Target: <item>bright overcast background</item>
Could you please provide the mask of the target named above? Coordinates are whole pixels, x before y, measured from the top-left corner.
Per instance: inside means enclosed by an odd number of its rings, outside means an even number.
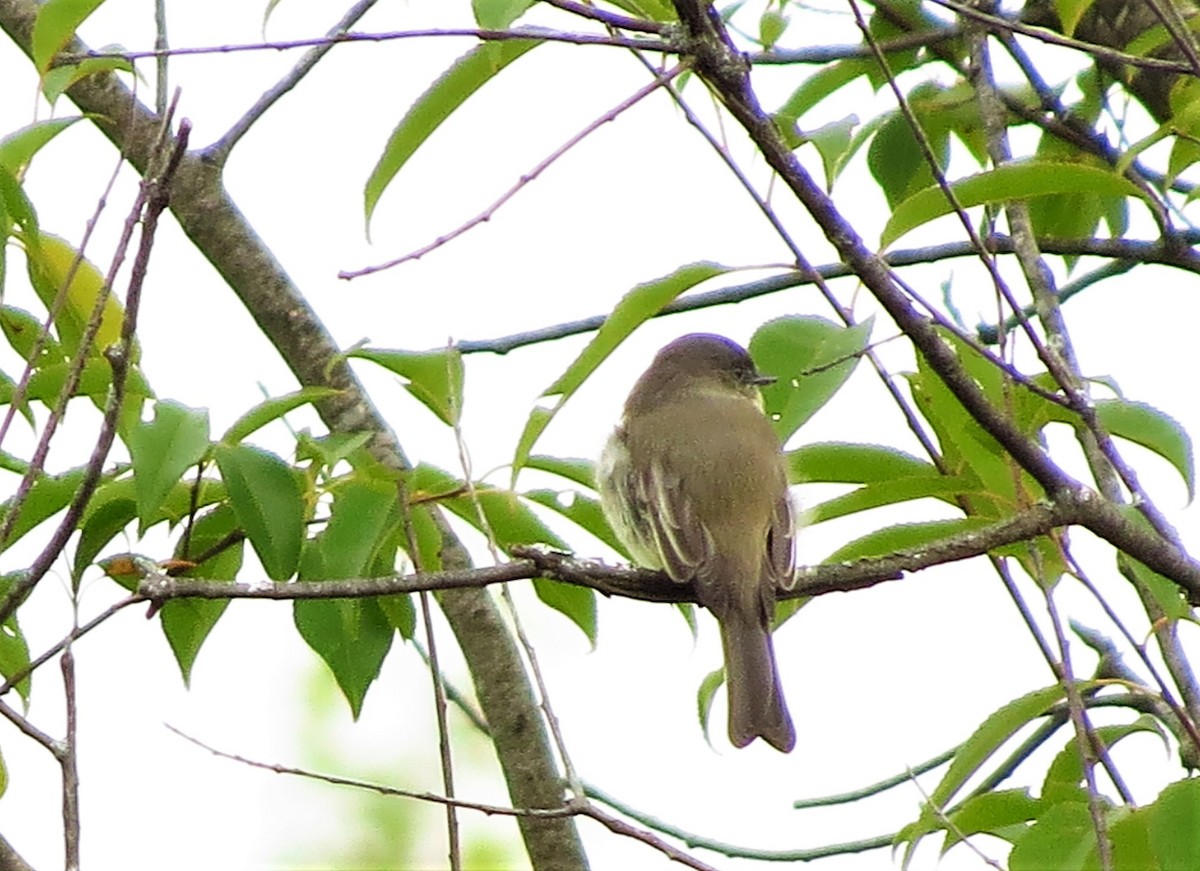
[[[232,196],[342,346],[429,349],[453,339],[483,339],[606,312],[633,286],[700,259],[747,267],[787,263],[787,252],[744,192],[664,95],[657,93],[591,135],[482,226],[416,262],[348,283],[336,275],[416,249],[478,213],[557,146],[649,81],[646,73],[620,48],[547,45],[514,64],[439,130],[385,194],[366,240],[362,185],[405,108],[473,41],[431,38],[338,46],[236,146],[224,178]],[[780,668],[798,733],[797,749],[786,757],[761,744],[735,752],[725,739],[723,695],[714,709],[711,749],[695,721],[696,686],[720,661],[715,625],[704,613],[696,642],[672,607],[617,600],[601,602],[598,646],[515,585],[573,761],[584,780],[676,826],[731,843],[767,849],[806,848],[890,832],[916,817],[921,793],[910,784],[863,805],[857,818],[843,810],[793,811],[791,801],[863,786],[949,749],[1002,703],[1053,681],[1002,589],[986,571],[957,564],[852,595],[825,596],[806,607],[776,637]],[[412,646],[396,643],[355,724],[323,664],[296,635],[288,603],[235,602],[207,640],[186,690],[157,622],[130,608],[77,645],[85,869],[246,869],[316,866],[372,825],[355,793],[215,758],[164,728],[167,724],[218,748],[253,759],[381,780],[402,788],[441,791],[428,675]],[[156,240],[140,326],[144,368],[158,396],[209,409],[215,435],[263,397],[292,391],[297,385],[245,312],[170,219]],[[1200,432],[1190,369],[1167,364],[1167,355],[1194,342],[1194,288],[1139,287],[1141,304],[1130,307],[1112,281],[1068,306],[1085,372],[1116,377],[1128,397],[1155,404]],[[810,288],[649,323],[611,358],[554,421],[537,450],[567,456],[596,456],[627,391],[656,348],[685,331],[719,331],[745,344],[761,322],[789,312],[831,315]],[[586,343],[585,336],[468,361],[464,432],[475,472],[503,485],[521,427],[539,395]],[[217,138],[301,55],[264,51],[174,58],[169,69],[196,148]],[[44,229],[78,242],[118,156],[83,122],[61,135],[34,162],[26,183]],[[11,783],[0,803],[0,829],[38,869],[62,864],[58,765],[4,723],[0,740]],[[912,450],[898,414],[865,367],[796,439],[888,442]],[[411,458],[460,470],[452,435],[381,370],[356,365]],[[172,46],[205,46],[259,41],[264,3],[167,3]],[[150,0],[108,0],[80,32],[89,45],[150,49],[154,38]],[[46,117],[29,62],[8,42],[0,44],[0,132]],[[377,31],[472,25],[468,3],[382,2],[356,28]],[[70,630],[65,571],[44,581],[21,616],[35,656]],[[666,868],[663,856],[583,819],[579,825],[595,868]],[[461,797],[504,804],[508,799],[486,742],[464,737],[458,746]],[[270,40],[320,36],[334,23],[343,6],[282,1],[267,25]],[[1195,548],[1195,513],[1167,464],[1148,458],[1142,478]],[[136,185],[125,167],[87,253],[104,269]],[[868,240],[876,238],[887,210],[872,184],[849,182],[834,193]],[[923,273],[931,298],[948,278],[969,322],[988,311],[988,294],[972,293],[970,269],[945,265]],[[62,735],[63,712],[57,667],[38,672],[30,717],[42,730]],[[420,806],[411,834],[427,867],[446,864],[441,812]],[[816,561],[866,528],[836,521],[799,537],[802,561]],[[512,844],[503,862],[523,861],[512,822],[462,813],[467,841],[487,832]],[[829,248],[782,195],[777,204],[814,263],[829,261]],[[827,33],[789,33],[794,45],[855,39],[843,6],[830,3]],[[83,457],[96,416],[77,408],[74,452],[59,446],[49,467],[59,471]],[[84,588],[84,619],[116,599],[120,591],[97,571]],[[830,860],[819,868],[889,867],[893,859],[885,852]],[[19,256],[13,256],[6,301],[31,308]],[[437,623],[451,681],[469,685],[445,623]],[[1172,764],[1150,738],[1145,739],[1147,784]],[[254,440],[286,455],[292,438],[278,423]],[[831,107],[831,118],[886,106],[863,88],[861,105]],[[980,868],[980,858],[959,847],[939,867]],[[769,70],[758,74],[765,101],[784,99]],[[4,554],[4,572],[26,565],[31,555],[20,546]],[[116,547],[159,555],[169,544],[153,539]],[[593,539],[570,533],[581,553],[611,556]],[[686,94],[710,120],[712,105],[694,81]],[[936,516],[922,504],[894,514],[892,522]],[[899,346],[882,350],[897,370],[911,367]],[[761,163],[748,166],[763,193],[770,181]],[[293,427],[318,427],[314,414],[290,416]],[[143,60],[144,92],[152,98],[153,66]],[[262,576],[248,549],[244,579]],[[936,850],[926,848],[917,865],[937,865]],[[721,867],[750,866],[700,852]],[[538,23],[577,25],[544,13]],[[456,735],[471,731],[455,714]]]

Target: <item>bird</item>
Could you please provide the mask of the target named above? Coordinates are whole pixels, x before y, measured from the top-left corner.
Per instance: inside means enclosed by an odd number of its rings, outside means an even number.
[[[694,584],[698,602],[714,614],[720,626],[728,696],[728,732],[731,743],[740,749],[759,737],[783,753],[792,751],[796,733],[781,688],[770,630],[777,590],[793,586],[795,526],[782,446],[764,410],[760,387],[776,380],[759,372],[748,352],[734,341],[716,334],[690,333],[663,347],[631,390],[620,421],[606,443],[596,470],[602,510],[616,535],[639,566],[662,571],[675,582]]]

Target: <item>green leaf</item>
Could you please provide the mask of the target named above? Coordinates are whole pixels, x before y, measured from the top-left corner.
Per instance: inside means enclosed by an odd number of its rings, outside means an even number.
[[[185,471],[203,458],[209,448],[209,423],[207,411],[191,409],[171,401],[160,401],[155,404],[155,416],[151,422],[139,422],[130,433],[128,441],[137,492],[138,515],[140,519],[139,535],[144,534],[152,518],[156,516],[163,500]]]
[[[74,498],[84,478],[84,469],[78,468],[56,476],[41,475],[34,482],[20,507],[20,512],[6,540],[0,543],[0,551],[5,550],[40,523],[66,508]],[[0,524],[7,523],[13,500],[11,498],[0,504]]]
[[[42,93],[47,102],[53,105],[62,94],[75,83],[91,75],[119,70],[136,75],[136,69],[131,62],[121,57],[96,57],[84,59],[76,63],[56,67],[45,72],[42,77]],[[106,50],[122,51],[120,46],[107,46]]]
[[[1150,843],[1162,869],[1192,869],[1200,867],[1200,839],[1195,835],[1200,829],[1200,780],[1190,778],[1168,785],[1162,792],[1149,810],[1148,831]]]
[[[584,458],[564,458],[545,455],[537,455],[526,458],[525,467],[546,472],[560,476],[590,490],[596,490],[595,475],[595,461]]]
[[[1117,869],[1143,869],[1143,871],[1158,871],[1170,867],[1160,863],[1151,846],[1149,835],[1149,819],[1153,815],[1155,805],[1135,809],[1128,813],[1117,812],[1111,815],[1108,834],[1112,845],[1112,868]],[[1094,867],[1099,867],[1098,860]]]
[[[26,248],[38,254],[41,239],[36,211],[24,190],[14,170],[0,165],[0,242],[4,242],[10,235],[13,222],[20,228],[20,237]],[[0,282],[5,278],[7,266],[7,251],[0,251]]]
[[[478,509],[469,495],[459,495],[439,500],[440,504],[479,530],[484,531],[479,515],[481,509],[498,546],[506,550],[517,544],[545,544],[563,550],[567,549],[566,543],[543,523],[515,492],[477,484],[476,495],[479,504]],[[579,627],[594,645],[596,637],[597,622],[594,590],[545,579],[536,579],[533,584],[536,593],[543,602],[566,616]],[[459,492],[462,488],[461,482],[444,471],[423,463],[415,469],[411,481],[411,491],[434,494]]]
[[[47,0],[39,7],[31,38],[31,56],[39,73],[46,73],[54,57],[75,35],[78,28],[104,0]]]
[[[914,135],[906,117],[895,111],[886,116],[872,139],[867,152],[868,167],[886,196],[888,205],[894,209],[908,198],[935,182],[923,151]],[[948,154],[949,138],[945,132],[925,129],[926,137],[940,165],[945,165]],[[937,86],[929,85],[915,89],[910,98],[927,99],[927,91]]]
[[[964,501],[968,514],[995,519],[1011,516],[1017,508],[1043,497],[1043,490],[1034,479],[1018,467],[996,440],[977,422],[929,365],[924,357],[919,356],[917,373],[908,377],[916,406],[934,430],[943,455],[943,464],[948,472],[971,483],[976,479],[981,483],[980,494]],[[945,341],[955,349],[962,364],[991,402],[1002,408],[1012,406],[1018,421],[1035,416],[1032,412],[1023,411],[1025,391],[1005,379],[999,369],[987,358],[947,331],[940,331]],[[1059,568],[1060,559],[1047,567],[1049,576],[1054,576]],[[1031,425],[1023,428],[1032,435],[1038,428]]]
[[[173,526],[199,509],[224,501],[228,496],[223,482],[213,477],[207,477],[200,480],[198,493],[194,492],[195,481],[177,481],[160,504],[158,514],[149,520],[151,526],[166,522]],[[85,510],[83,521],[85,525],[91,522],[93,517],[105,510],[110,502],[130,501],[136,505],[136,485],[131,476],[125,475],[127,468],[118,470],[119,476],[111,476],[101,482]]]
[[[463,389],[463,371],[461,355],[456,349],[445,349],[423,352],[393,351],[376,351],[368,349],[359,349],[349,353],[349,357],[370,360],[393,372],[405,380],[405,389],[441,419],[443,423],[453,426],[461,412]]]
[[[1039,800],[1031,797],[1027,788],[982,793],[968,798],[959,809],[947,815],[954,828],[949,830],[943,853],[960,840],[960,836],[968,836],[979,833],[995,834],[1016,824],[1023,823],[1036,818],[1040,808]]]
[[[933,807],[946,807],[973,774],[1025,725],[1045,715],[1051,707],[1064,698],[1063,688],[1057,684],[1027,694],[1009,702],[987,717],[971,736],[960,746],[942,780],[930,794],[929,800]],[[1078,683],[1080,692],[1099,686],[1098,682],[1087,681]]]
[[[238,444],[255,432],[293,410],[304,405],[316,403],[336,395],[341,391],[330,388],[320,387],[305,387],[283,396],[270,398],[251,409],[240,417],[219,440],[230,445]]]
[[[831,191],[847,157],[851,154],[855,144],[854,132],[859,123],[857,115],[851,115],[809,131],[804,135],[804,139],[813,144],[821,157],[826,179],[826,189]]]
[[[626,550],[614,534],[603,513],[599,500],[585,496],[575,491],[560,491],[545,489],[524,492],[523,497],[552,510],[576,524],[621,554],[628,556]]]
[[[1175,420],[1163,412],[1147,404],[1120,399],[1096,401],[1095,409],[1098,421],[1111,434],[1143,446],[1158,454],[1172,464],[1184,480],[1188,493],[1189,501],[1194,497],[1195,481],[1195,470],[1192,443],[1186,430]]]
[[[86,353],[99,357],[103,349],[119,342],[124,314],[121,304],[115,296],[106,293],[104,276],[67,241],[51,234],[41,233],[35,246],[25,244],[30,281],[43,305],[55,312],[54,325],[63,346],[71,356],[78,355],[81,338],[99,300],[103,297],[101,322],[93,344]],[[63,286],[67,287],[63,305],[55,311],[54,304]]]
[[[883,556],[899,551],[919,548],[954,537],[975,532],[990,525],[990,521],[983,518],[966,517],[947,520],[937,520],[891,526],[872,532],[841,547],[824,559],[824,563],[852,562],[860,559]]]
[[[1045,871],[1049,869],[1065,869],[1084,868],[1087,857],[1095,850],[1096,836],[1087,801],[1061,803],[1050,807],[1015,845],[1008,859],[1009,871]]]
[[[717,691],[725,682],[724,668],[719,668],[709,673],[702,681],[697,691],[697,706],[698,720],[706,740],[711,745],[710,722],[711,708]]]
[[[756,331],[750,342],[749,350],[761,372],[779,379],[762,390],[766,412],[772,418],[777,433],[783,443],[835,394],[851,375],[868,342],[872,321],[850,328],[844,328],[822,318],[810,316],[791,316],[770,321]]]
[[[137,517],[137,505],[135,500],[126,498],[105,498],[101,501],[106,485],[101,485],[97,490],[80,526],[81,533],[73,561],[72,578],[77,585],[81,579],[85,570],[92,565],[99,553]]]
[[[1072,800],[1078,796],[1084,783],[1084,773],[1078,745],[1073,735],[1050,765],[1044,778],[1041,791],[1042,802],[1047,806],[1061,800]],[[1148,732],[1156,734],[1166,742],[1166,736],[1161,726],[1151,716],[1143,715],[1132,723],[1111,725],[1095,727],[1094,731],[1102,746],[1110,750],[1123,739],[1133,734]]]
[[[1091,193],[1104,195],[1141,197],[1141,193],[1131,182],[1110,170],[1080,164],[1029,161],[1013,163],[954,182],[951,186],[961,206],[967,208],[987,204],[1000,204],[1014,200],[1026,200],[1047,195],[1071,193]],[[939,187],[930,186],[908,197],[896,206],[881,236],[880,249],[886,248],[906,233],[939,217],[952,213],[952,207]]]
[[[5,305],[0,307],[0,327],[11,348],[23,359],[39,368],[48,364],[64,362],[66,357],[61,347],[51,336],[43,336],[42,323],[30,313],[14,306]],[[40,357],[34,361],[33,355],[39,343],[41,337]]]
[[[441,531],[431,512],[426,507],[419,505],[412,505],[409,510],[418,554],[409,553],[409,544],[404,536],[398,544],[409,554],[410,560],[424,571],[439,571],[443,569],[442,550],[444,543]]]
[[[397,571],[397,554],[407,548],[407,532],[401,520],[398,508],[393,499],[393,520],[380,538],[370,562],[364,570],[365,577],[383,577],[395,575]],[[411,506],[410,513],[411,530],[419,548],[433,551],[428,562],[422,560],[420,564],[426,572],[440,570],[441,564],[436,552],[441,547],[441,536],[431,518],[428,510],[420,506]],[[416,625],[416,614],[411,594],[397,594],[375,598],[388,621],[408,641],[414,637]],[[431,542],[426,539],[431,532],[433,537]]]
[[[296,601],[294,611],[295,622],[302,636],[331,669],[357,720],[368,686],[375,680],[392,642],[394,629],[411,620],[411,605],[392,596],[387,604],[375,599]],[[349,579],[367,574],[369,565],[390,574],[395,551],[393,546],[386,555],[381,542],[391,539],[396,530],[396,489],[391,482],[357,477],[338,483],[334,489],[334,502],[327,528],[305,546],[300,575],[301,582]]]
[[[764,50],[770,50],[778,41],[786,30],[789,23],[788,17],[778,10],[768,9],[761,16],[759,22],[759,41]]]
[[[1170,620],[1193,620],[1192,609],[1179,585],[1170,579],[1156,572],[1123,552],[1117,551],[1117,564],[1120,570],[1133,574],[1137,580],[1153,597],[1164,617]],[[1128,519],[1148,530],[1148,521],[1132,506],[1125,506],[1121,511]]]
[[[368,226],[380,198],[396,175],[418,149],[446,119],[480,88],[511,63],[542,42],[538,40],[511,40],[477,47],[455,62],[411,107],[389,138],[383,153],[368,179],[364,193],[366,219]]]
[[[793,483],[821,482],[866,484],[879,482],[883,483],[901,478],[940,478],[941,474],[932,464],[891,447],[878,445],[828,442],[805,445],[786,454],[789,467],[789,480]]]
[[[203,644],[229,605],[229,600],[177,599],[165,603],[160,614],[163,631],[179,665],[185,686],[189,686],[193,666]],[[236,513],[227,503],[197,518],[186,541],[181,540],[175,554],[177,558],[186,559],[206,553],[220,543],[227,542],[239,527]],[[235,541],[196,566],[179,573],[183,577],[233,581],[242,567],[244,551],[244,541]]]
[[[29,646],[14,614],[0,627],[0,677],[6,680],[26,669],[30,663]],[[28,707],[31,690],[31,675],[27,675],[15,684],[15,688],[22,698],[24,705]],[[12,585],[11,576],[0,578],[0,600],[6,599]],[[3,794],[2,772],[0,772],[0,794]]]
[[[1072,36],[1079,21],[1082,17],[1093,4],[1095,0],[1053,0],[1054,9],[1062,26],[1063,35],[1068,37]]]
[[[476,22],[481,29],[488,30],[505,30],[532,5],[535,0],[472,0],[472,6]]]
[[[965,479],[950,477],[939,478],[917,477],[867,484],[851,492],[818,504],[803,511],[806,525],[811,525],[879,507],[926,498],[935,498],[957,507],[958,497],[979,493],[978,486]]]
[[[277,456],[264,450],[246,445],[232,446],[219,444],[214,447],[214,455],[240,523],[270,578],[276,581],[286,580],[295,573],[300,557],[304,536],[305,503],[301,486],[292,468]]]
[[[392,642],[395,630],[377,601],[373,599],[349,600],[297,600],[294,604],[294,620],[300,635],[328,666],[349,704],[354,718],[358,718],[368,688],[378,675]],[[305,574],[317,574],[316,566],[310,566],[306,548]]]
[[[543,578],[535,578],[533,582],[534,592],[544,604],[564,615],[582,631],[594,648],[596,643],[598,628],[595,592],[588,588]]]
[[[794,129],[798,120],[819,103],[853,81],[866,74],[874,62],[864,59],[847,59],[823,66],[808,76],[774,115],[775,121],[793,148],[801,142]]]
[[[1051,707],[1060,701],[1064,694],[1061,686],[1055,685],[1028,694],[1008,703],[986,718],[969,739],[960,745],[949,768],[936,788],[930,793],[918,819],[902,829],[895,839],[896,843],[907,842],[904,865],[907,866],[920,841],[926,834],[941,829],[945,825],[940,816],[931,810],[946,808],[972,775],[1026,724],[1045,715]],[[1092,687],[1095,683],[1080,683],[1081,692]]]
[[[542,398],[551,401],[550,408],[538,406],[532,411],[519,440],[513,463],[513,481],[529,456],[535,442],[556,414],[594,371],[637,327],[658,313],[681,294],[704,281],[728,272],[729,268],[714,263],[702,262],[682,267],[669,275],[635,287],[620,301],[593,338],[567,370],[542,394]]]
[[[612,4],[633,16],[661,22],[677,21],[677,16],[675,10],[669,0],[612,0]]]
[[[326,469],[333,469],[339,462],[351,460],[374,437],[370,431],[354,433],[332,433],[319,437],[314,437],[305,431],[298,434],[296,454],[298,464],[309,460],[314,461]]]
[[[97,401],[103,401],[112,385],[112,372],[110,364],[102,358],[94,357],[87,360],[82,367],[70,362],[57,362],[44,365],[32,374],[27,385],[26,400],[30,402],[40,402],[51,408],[57,403],[69,378],[77,373],[78,377],[71,398],[87,397]]]
[[[27,166],[38,151],[61,132],[83,118],[83,116],[57,118],[36,122],[18,130],[0,139],[0,165],[14,173]]]
[[[334,498],[329,521],[319,540],[325,577],[341,579],[362,577],[378,551],[382,537],[396,524],[397,488],[390,482],[357,477],[337,482],[332,489]]]

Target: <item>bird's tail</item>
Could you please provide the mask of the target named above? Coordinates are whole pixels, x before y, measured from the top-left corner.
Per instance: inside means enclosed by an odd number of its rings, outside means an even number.
[[[744,614],[737,608],[730,608],[720,621],[729,703],[729,737],[734,746],[743,747],[759,736],[781,752],[791,752],[795,743],[795,731],[781,690],[770,632],[753,614]]]

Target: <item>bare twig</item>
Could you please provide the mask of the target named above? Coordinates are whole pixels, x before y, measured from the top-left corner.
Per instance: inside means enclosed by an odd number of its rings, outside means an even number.
[[[325,41],[317,44],[300,59],[287,74],[263,94],[247,112],[233,124],[219,140],[204,150],[204,155],[220,165],[224,164],[233,148],[260,117],[264,115],[278,100],[293,89],[338,42],[343,41],[337,38],[344,34],[371,8],[376,4],[377,0],[360,0],[327,32]],[[160,63],[166,64],[165,55],[160,58]]]
[[[816,284],[816,275],[825,280],[854,276],[853,269],[840,261],[811,267],[811,275],[799,270],[701,293],[690,293],[663,307],[654,317],[736,303],[800,286]],[[1043,252],[1056,255],[1109,257],[1122,261],[1171,265],[1200,275],[1200,258],[1186,246],[1166,247],[1159,242],[1121,239],[1064,240],[1039,238],[1036,243]],[[462,354],[483,353],[505,354],[516,349],[598,330],[608,315],[595,316],[492,339],[458,341],[455,346]],[[953,242],[921,248],[899,250],[880,256],[884,263],[893,268],[977,255],[976,249],[968,242]],[[1014,253],[1012,239],[994,233],[985,242],[994,253]],[[1187,235],[1186,244],[1200,243],[1200,232]],[[994,333],[981,332],[981,342],[995,342]]]
[[[540,162],[483,211],[448,233],[439,237],[432,242],[407,254],[384,263],[355,270],[339,272],[338,278],[348,280],[379,272],[407,262],[419,259],[491,219],[501,208],[527,185],[536,179],[557,160],[579,144],[586,137],[630,108],[677,76],[687,67],[681,63],[660,76],[611,109],[594,120]]]
[[[141,596],[130,596],[112,605],[103,612],[80,627],[73,629],[71,633],[34,659],[26,666],[10,675],[0,686],[0,698],[8,693],[27,677],[64,649],[72,642],[87,634],[126,607],[145,601]]]
[[[76,53],[63,53],[58,59],[67,64],[95,58],[125,59],[130,61],[167,55],[171,57],[269,51],[279,51],[326,46],[339,43],[365,42],[374,43],[413,39],[448,38],[470,38],[487,42],[522,40],[534,40],[582,45],[603,45],[674,53],[678,48],[669,40],[632,37],[612,37],[583,33],[570,33],[532,27],[525,27],[508,30],[491,30],[475,28],[447,28],[371,33],[353,31],[324,36],[292,40],[199,47],[180,47],[161,50],[121,51],[92,50]]]
[[[60,760],[62,771],[62,808],[64,824],[65,866],[69,871],[78,871],[80,864],[80,841],[81,827],[79,794],[77,727],[77,699],[75,667],[73,654],[69,645],[64,649],[60,662],[63,677],[67,719],[63,752]]]
[[[168,724],[167,728],[184,739],[217,756],[255,768],[324,782],[329,784],[373,791],[381,795],[405,798],[480,812],[490,816],[502,816],[550,819],[577,816],[584,816],[597,821],[613,832],[637,840],[654,848],[671,859],[697,871],[716,871],[710,866],[670,845],[650,833],[636,828],[623,821],[601,811],[583,798],[566,803],[556,808],[515,808],[465,800],[432,793],[407,790],[334,775],[328,775],[289,766],[261,762],[214,748]]]

